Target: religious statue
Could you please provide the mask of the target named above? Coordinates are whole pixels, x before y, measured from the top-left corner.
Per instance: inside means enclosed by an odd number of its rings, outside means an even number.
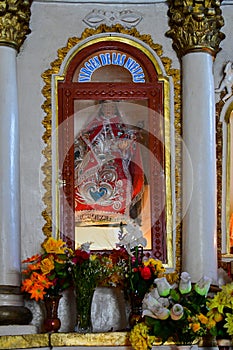
[[[82,225],[105,224],[118,223],[126,221],[131,217],[131,210],[140,201],[143,191],[144,179],[144,175],[138,139],[138,130],[134,127],[124,122],[116,101],[101,101],[100,106],[97,112],[75,138],[75,218],[76,224]]]
[[[215,89],[215,92],[220,92],[226,89],[227,93],[222,99],[225,102],[232,94],[233,76],[233,66],[232,62],[228,62],[225,67],[224,71],[225,75],[222,80],[220,84],[219,88]]]

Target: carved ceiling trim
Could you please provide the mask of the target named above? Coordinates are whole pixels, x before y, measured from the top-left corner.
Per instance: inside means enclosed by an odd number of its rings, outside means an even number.
[[[90,13],[87,14],[83,20],[84,23],[90,27],[95,28],[96,28],[100,25],[103,24],[110,26],[118,24],[120,24],[127,28],[130,28],[135,27],[139,24],[142,19],[142,14],[136,11],[128,10],[123,10],[119,11],[115,10],[110,11],[93,9]]]

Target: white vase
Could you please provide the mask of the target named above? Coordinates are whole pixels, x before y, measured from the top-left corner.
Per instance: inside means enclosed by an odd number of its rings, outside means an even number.
[[[125,302],[124,295],[123,291],[119,288],[109,287],[97,287],[94,294],[92,304],[91,312],[93,332],[103,332],[114,331],[125,330],[127,326],[127,322]]]

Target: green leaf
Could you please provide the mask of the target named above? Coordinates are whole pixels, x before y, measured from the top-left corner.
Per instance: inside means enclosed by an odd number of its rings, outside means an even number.
[[[176,302],[178,302],[180,300],[180,296],[178,292],[173,289],[170,290],[170,295],[172,299]]]
[[[56,278],[56,274],[54,272],[53,274],[47,275],[48,279],[51,281],[55,279]]]
[[[218,331],[216,325],[214,328],[213,326],[210,330],[210,334],[214,336],[217,336],[218,335]]]

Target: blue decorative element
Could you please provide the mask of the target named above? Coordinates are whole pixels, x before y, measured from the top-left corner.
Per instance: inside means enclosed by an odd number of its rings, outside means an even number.
[[[91,189],[90,187],[90,194],[94,201],[97,202],[107,193],[107,189],[102,187],[97,190],[95,192],[92,187]]]

